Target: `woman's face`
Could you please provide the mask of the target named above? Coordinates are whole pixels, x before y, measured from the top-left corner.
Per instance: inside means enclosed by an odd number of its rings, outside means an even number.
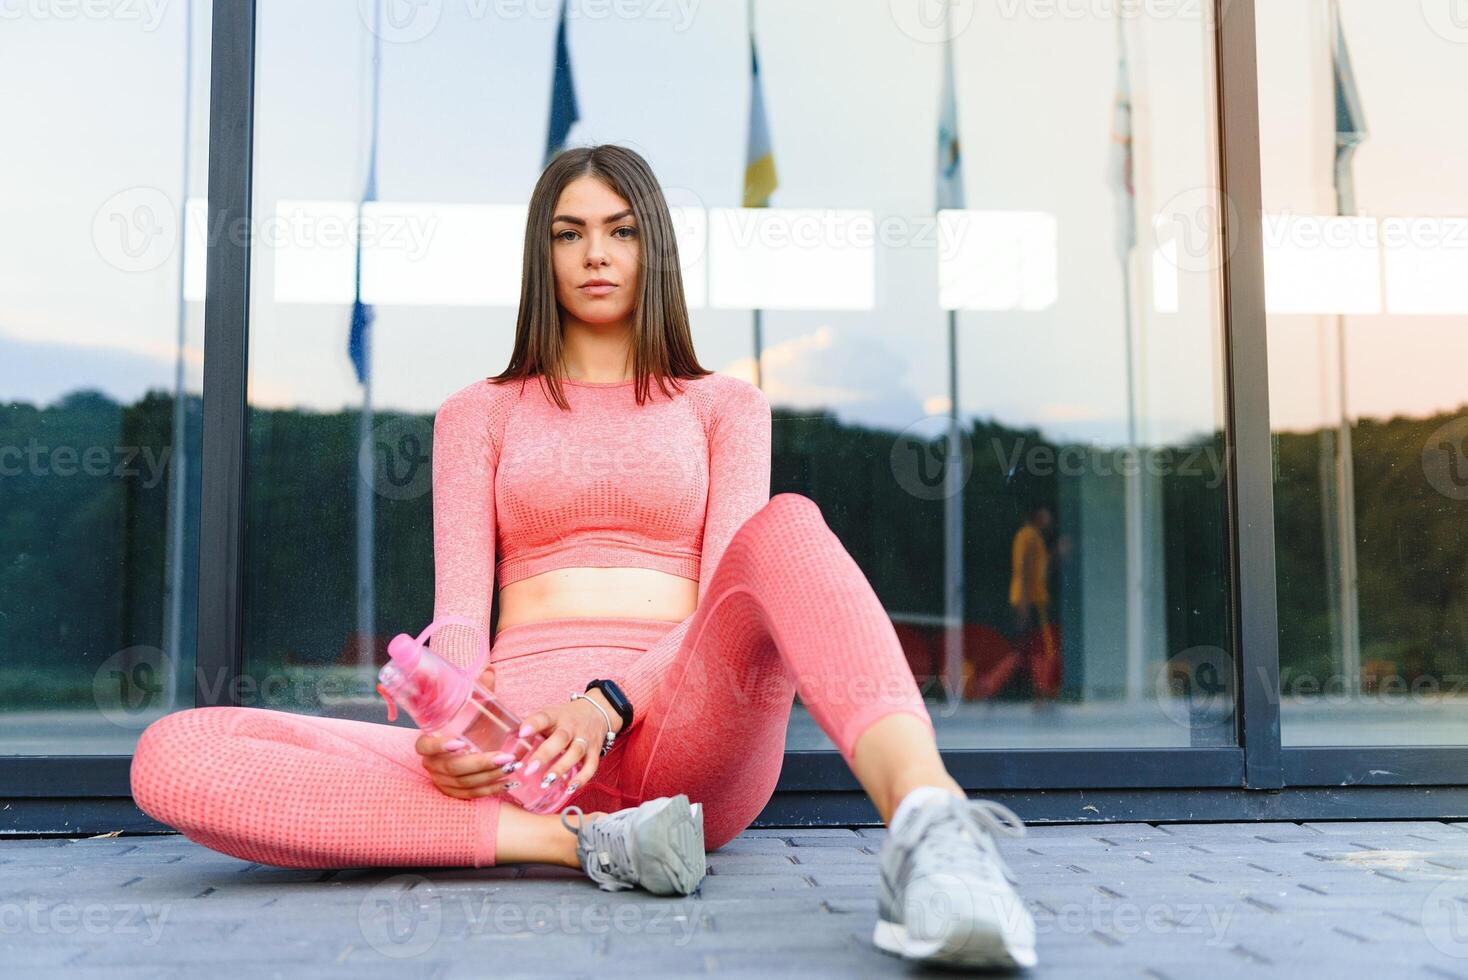
[[[589,324],[617,323],[630,317],[638,294],[640,231],[627,201],[599,180],[582,176],[564,187],[554,208],[551,231],[553,265],[558,303],[567,314]],[[599,279],[611,285],[587,285]]]

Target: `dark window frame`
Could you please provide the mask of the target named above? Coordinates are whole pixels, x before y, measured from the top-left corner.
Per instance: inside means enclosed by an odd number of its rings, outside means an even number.
[[[1345,814],[1386,818],[1462,818],[1468,810],[1468,790],[1456,782],[1468,763],[1468,746],[1361,746],[1288,748],[1281,745],[1273,492],[1273,456],[1268,384],[1254,0],[1228,0],[1215,32],[1220,191],[1231,203],[1224,226],[1222,289],[1228,409],[1230,548],[1236,673],[1238,745],[1171,748],[953,750],[943,756],[964,787],[1010,802],[1027,819],[1077,820],[1320,819]],[[228,230],[208,243],[196,705],[233,704],[239,685],[203,683],[206,678],[242,677],[248,345],[256,21],[255,0],[213,0],[208,226]],[[149,829],[128,798],[130,756],[0,756],[0,795],[17,804],[0,831],[85,832],[110,824]],[[868,822],[874,814],[835,751],[791,751],[761,823]]]

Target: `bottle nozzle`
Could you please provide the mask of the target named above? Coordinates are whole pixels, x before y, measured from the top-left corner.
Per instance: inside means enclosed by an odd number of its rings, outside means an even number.
[[[423,650],[413,637],[405,633],[399,633],[388,643],[388,653],[392,660],[399,665],[402,670],[411,671],[415,668]]]

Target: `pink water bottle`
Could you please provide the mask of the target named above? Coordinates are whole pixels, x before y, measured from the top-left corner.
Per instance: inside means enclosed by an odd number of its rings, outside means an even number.
[[[389,721],[396,719],[396,707],[400,705],[426,733],[465,740],[467,747],[459,751],[510,755],[521,764],[545,739],[538,731],[524,737],[517,735],[523,720],[477,681],[488,661],[488,646],[481,633],[480,655],[471,673],[461,670],[426,648],[425,639],[442,625],[459,624],[478,630],[474,623],[462,617],[449,616],[433,621],[416,639],[405,633],[396,635],[387,646],[391,661],[380,669],[378,691],[387,700]],[[554,812],[570,795],[568,788],[580,767],[572,766],[557,782],[542,790],[539,780],[526,780],[505,792],[527,811],[538,813]]]

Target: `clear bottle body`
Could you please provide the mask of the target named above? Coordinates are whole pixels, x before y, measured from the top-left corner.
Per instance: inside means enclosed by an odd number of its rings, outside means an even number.
[[[461,752],[507,753],[523,764],[546,738],[538,732],[522,737],[517,734],[522,721],[486,688],[475,682],[466,701],[448,724],[442,727],[441,734],[460,737],[469,744]],[[547,788],[541,788],[542,772],[525,779],[522,767],[508,776],[506,782],[519,784],[504,791],[525,810],[536,813],[555,812],[570,795],[569,788],[580,768],[577,763]]]

